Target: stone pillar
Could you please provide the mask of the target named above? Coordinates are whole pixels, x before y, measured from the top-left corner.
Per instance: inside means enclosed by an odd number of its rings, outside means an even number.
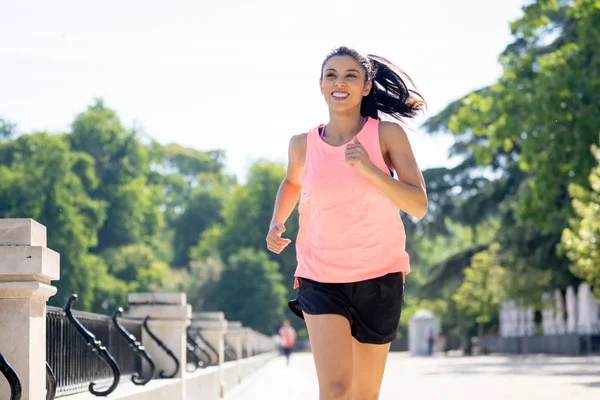
[[[518,337],[522,337],[526,335],[526,310],[521,307],[516,310],[518,310],[517,314],[518,322]]]
[[[59,280],[59,254],[46,247],[46,227],[30,219],[0,219],[0,351],[15,370],[22,384],[22,400],[45,400],[46,324],[46,303],[49,297],[55,294],[57,289],[50,285],[50,280]],[[5,378],[0,376],[0,400],[8,400],[11,392]]]
[[[591,295],[590,286],[586,283],[581,283],[578,289],[577,298],[578,311],[577,309],[577,332],[581,335],[588,335],[593,333],[592,324],[592,316]]]
[[[243,358],[243,344],[245,332],[245,328],[242,327],[242,323],[238,321],[228,321],[228,325],[226,334],[226,338],[236,351],[236,359],[238,360]]]
[[[512,300],[506,301],[506,337],[513,337],[517,336],[517,332],[518,324],[516,318],[517,314],[515,302]]]
[[[535,311],[533,307],[529,307],[525,309],[525,335],[528,336],[535,336],[536,331],[535,320]]]
[[[575,334],[577,331],[577,301],[576,297],[575,292],[572,286],[568,286],[566,294],[567,314],[567,334]]]
[[[194,329],[199,328],[203,338],[218,352],[218,366],[222,365],[224,362],[224,337],[227,327],[227,322],[225,319],[223,312],[199,312],[193,314],[191,327]]]
[[[560,335],[564,335],[566,331],[565,320],[565,310],[564,299],[560,290],[556,289],[554,294],[555,302],[555,312],[554,316],[555,318],[554,322],[555,334]]]
[[[149,315],[148,327],[164,344],[167,348],[171,350],[179,362],[179,368],[174,378],[184,377],[186,364],[186,345],[187,341],[186,330],[190,322],[191,312],[191,306],[187,304],[185,293],[130,293],[128,297],[127,317],[142,319]],[[143,327],[142,332],[142,342],[144,346],[152,356],[156,366],[155,376],[159,377],[160,370],[166,375],[171,375],[176,366],[174,361],[149,335]]]
[[[224,336],[227,328],[228,322],[225,317],[223,312],[199,312],[193,314],[191,326],[195,335],[195,329],[199,328],[203,338],[218,352],[218,361],[220,389],[220,394],[221,398],[224,398],[225,390],[225,382],[224,371],[222,367],[225,359],[224,354]]]
[[[543,334],[546,336],[555,335],[555,330],[554,321],[555,323],[553,304],[552,300],[552,296],[549,292],[542,293],[542,322]]]
[[[254,354],[254,331],[250,328],[245,328],[244,342],[243,344],[246,351],[247,357],[252,357]]]

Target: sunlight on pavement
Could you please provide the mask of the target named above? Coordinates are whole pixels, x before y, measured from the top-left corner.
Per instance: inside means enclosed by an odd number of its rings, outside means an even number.
[[[411,357],[405,353],[390,353],[379,400],[407,399],[412,400],[548,400],[600,400],[600,357],[568,357],[530,356],[525,358],[503,356],[459,357],[443,357],[427,358]],[[299,353],[292,356],[291,365],[287,368],[282,357],[277,358],[251,376],[226,396],[226,400],[318,400],[317,378],[311,353]]]

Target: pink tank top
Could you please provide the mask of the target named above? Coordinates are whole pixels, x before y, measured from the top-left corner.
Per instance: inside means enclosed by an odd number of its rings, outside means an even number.
[[[299,208],[299,229],[296,245],[298,263],[295,276],[326,283],[336,283],[355,282],[378,277],[393,272],[410,273],[409,257],[405,250],[405,231],[397,206],[374,184],[345,162],[346,144],[338,147],[327,144],[319,135],[319,126],[307,133],[307,145],[304,169],[300,181],[302,187]],[[357,136],[375,166],[387,173],[389,170],[383,158],[379,140],[379,121],[369,117]],[[298,286],[297,279],[294,286]]]

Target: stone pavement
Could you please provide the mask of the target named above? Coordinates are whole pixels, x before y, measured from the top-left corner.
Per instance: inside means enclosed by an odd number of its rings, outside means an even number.
[[[526,358],[501,356],[414,358],[405,353],[390,353],[379,400],[409,399],[414,400],[538,400],[600,400],[600,357],[566,357],[530,356]],[[226,396],[226,400],[318,400],[317,379],[311,353],[292,354],[291,365],[287,367],[282,357],[277,358],[248,378]]]

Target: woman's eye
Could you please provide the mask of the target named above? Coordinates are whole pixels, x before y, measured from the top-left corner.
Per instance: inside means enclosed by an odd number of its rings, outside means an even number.
[[[326,77],[331,78],[335,77],[336,76],[332,73],[328,73],[326,76]]]
[[[356,75],[352,74],[348,74],[347,77],[350,78],[356,78]]]

